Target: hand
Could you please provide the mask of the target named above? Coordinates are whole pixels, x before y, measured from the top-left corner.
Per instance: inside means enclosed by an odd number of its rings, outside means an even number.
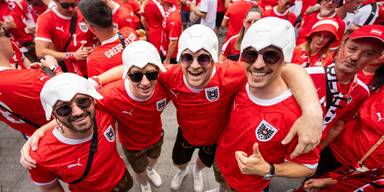
[[[40,60],[41,64],[41,66],[45,67],[50,68],[51,66],[58,65],[58,63],[56,59],[53,56],[47,55],[45,56],[44,57],[44,58]]]
[[[36,162],[30,155],[30,151],[36,151],[38,148],[38,144],[39,140],[43,137],[45,132],[38,129],[33,134],[26,142],[22,147],[20,151],[21,156],[20,159],[20,163],[23,167],[27,169],[31,169],[36,167]]]
[[[320,142],[320,141],[322,134],[322,118],[321,116],[317,117],[312,115],[303,115],[297,119],[294,123],[289,132],[282,142],[284,145],[289,143],[297,134],[298,138],[298,143],[295,149],[292,153],[290,157],[292,160],[296,157],[301,154],[306,153],[314,149]]]
[[[260,176],[264,176],[269,173],[270,169],[270,167],[269,163],[265,161],[260,152],[258,148],[258,143],[253,144],[253,154],[249,156],[244,152],[242,151],[236,151],[235,154],[236,159],[238,164],[238,166],[242,174],[247,174],[247,175],[251,174],[255,174]]]
[[[74,56],[76,60],[85,60],[90,53],[92,49],[89,47],[85,47],[82,45],[77,51],[73,53],[73,57]]]
[[[320,179],[310,179],[306,181],[305,182],[303,186],[304,190],[308,192],[316,192],[320,191],[320,189],[328,186],[331,185],[335,184],[337,181],[330,178],[322,178]]]
[[[164,65],[169,64],[170,64],[170,59],[168,59],[166,58],[163,62]]]
[[[14,20],[12,19],[14,18],[11,18],[3,21],[2,26],[6,29],[16,28],[17,26]]]

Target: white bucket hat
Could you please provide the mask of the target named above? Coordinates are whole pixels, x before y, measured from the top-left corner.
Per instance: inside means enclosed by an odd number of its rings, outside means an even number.
[[[147,64],[152,64],[158,67],[159,67],[160,71],[165,72],[166,70],[162,63],[160,56],[155,46],[148,42],[146,41],[141,40],[133,42],[125,48],[122,54],[122,57],[124,68],[122,79],[126,78],[128,72],[131,67],[135,66],[140,68],[144,68]]]
[[[188,49],[194,53],[201,49],[203,49],[209,52],[214,62],[218,62],[218,39],[214,31],[208,27],[200,24],[195,24],[183,31],[180,37],[179,38],[178,46],[177,61],[180,61],[180,57],[183,51],[187,50]]]
[[[291,62],[296,41],[295,40],[295,32],[294,28],[290,22],[286,20],[275,17],[267,17],[259,20],[254,23],[247,31],[244,36],[243,40],[241,44],[241,53],[245,49],[249,47],[253,47],[258,51],[271,45],[272,45],[281,49],[283,53],[285,62]]]
[[[81,94],[88,95],[98,100],[103,98],[103,96],[97,92],[95,88],[84,78],[75,74],[71,73],[64,73],[57,75],[46,82],[43,87],[41,91],[40,96],[41,101],[47,120],[50,120],[51,118],[53,108],[57,101],[71,101],[76,94]]]

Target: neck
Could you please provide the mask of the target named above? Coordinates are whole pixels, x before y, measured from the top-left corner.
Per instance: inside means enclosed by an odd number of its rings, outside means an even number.
[[[90,128],[86,130],[80,131],[74,131],[68,128],[63,125],[63,128],[59,130],[63,135],[65,137],[70,139],[74,139],[78,140],[86,138],[92,135],[93,133],[93,126]]]
[[[9,60],[9,58],[0,53],[0,66],[5,67],[11,67]]]
[[[374,75],[376,71],[381,65],[367,65],[367,66],[363,68],[362,72],[366,75]]]
[[[286,10],[284,6],[276,6],[277,13],[278,12],[281,14],[283,14]]]
[[[336,76],[337,80],[340,84],[347,84],[351,82],[355,75],[356,74],[349,74],[339,71],[337,67],[335,67]]]
[[[331,11],[333,10],[328,10],[320,9],[319,15],[322,17],[329,17],[335,13],[335,10]]]
[[[113,28],[113,27],[110,28],[102,30],[95,30],[94,33],[95,35],[101,42],[109,39],[113,37],[116,33],[116,32]]]
[[[278,78],[277,78],[272,82],[264,87],[260,88],[249,87],[252,94],[253,95],[258,98],[263,99],[272,99],[276,97],[277,97],[283,93],[288,90],[288,88],[286,84],[281,77],[280,75]]]
[[[319,51],[320,53],[320,49],[315,47],[315,46],[312,45],[312,42],[309,47],[310,47],[310,56],[317,54]]]

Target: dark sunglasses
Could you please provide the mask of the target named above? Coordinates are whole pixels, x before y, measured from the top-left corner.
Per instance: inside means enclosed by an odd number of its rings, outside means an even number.
[[[75,8],[77,6],[76,3],[72,2],[68,3],[58,3],[60,4],[62,8],[67,9],[70,7]]]
[[[71,114],[72,113],[72,109],[71,102],[69,102],[62,105],[55,109],[55,112],[58,116],[65,117]],[[89,97],[85,97],[77,100],[75,102],[76,105],[83,110],[85,110],[87,109],[91,106],[93,99]]]
[[[197,56],[197,61],[199,64],[200,65],[208,65],[211,61],[211,56],[207,54],[199,54],[201,55]],[[195,57],[193,55],[189,53],[186,53],[181,55],[181,62],[187,65],[191,65],[193,62]]]
[[[153,81],[157,79],[159,74],[159,72],[155,71],[151,72],[147,72],[145,73],[139,72],[135,72],[127,75],[129,76],[131,81],[136,83],[141,81],[142,80],[144,75],[146,76],[146,77],[149,81]]]
[[[250,25],[256,22],[258,19],[253,20],[251,19],[249,20],[247,20],[246,23],[248,25]]]
[[[253,64],[257,59],[260,53],[261,54],[266,65],[267,64],[274,64],[278,62],[282,57],[282,53],[279,53],[281,52],[271,50],[267,51],[261,53],[255,50],[246,50],[241,54],[241,58],[240,60],[248,64]]]
[[[287,2],[286,1],[285,6],[294,6],[295,4],[296,3]]]

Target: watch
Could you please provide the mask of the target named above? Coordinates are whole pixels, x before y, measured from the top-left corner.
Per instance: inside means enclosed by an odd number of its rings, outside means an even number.
[[[50,65],[49,69],[51,72],[55,72],[58,67],[58,64],[56,64],[51,66]]]
[[[275,168],[274,164],[269,163],[270,169],[269,173],[267,173],[264,177],[265,180],[269,180],[273,177],[275,176]]]

